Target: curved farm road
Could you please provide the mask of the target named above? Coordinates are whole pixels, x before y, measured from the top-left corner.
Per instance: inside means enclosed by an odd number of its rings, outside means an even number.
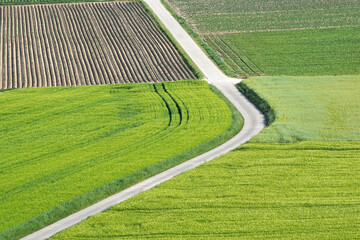
[[[212,150],[172,168],[137,184],[67,217],[23,238],[37,240],[49,238],[57,233],[78,223],[93,215],[97,214],[138,194],[154,187],[182,173],[200,165],[232,150],[243,144],[262,131],[265,126],[264,116],[238,91],[234,83],[242,81],[239,79],[231,79],[224,75],[206,55],[165,8],[160,2],[160,0],[144,0],[163,23],[203,73],[207,81],[217,87],[234,105],[244,117],[244,124],[243,128],[237,135],[227,142]]]

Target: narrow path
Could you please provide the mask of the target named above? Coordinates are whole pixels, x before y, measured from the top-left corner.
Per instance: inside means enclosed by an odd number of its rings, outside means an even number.
[[[23,238],[29,240],[35,240],[46,239],[88,218],[128,199],[136,195],[152,188],[176,176],[228,152],[243,144],[262,131],[265,126],[265,121],[264,117],[237,89],[233,83],[242,81],[239,79],[232,79],[224,75],[206,55],[181,26],[164,7],[159,0],[144,0],[163,23],[203,73],[209,83],[215,85],[231,102],[239,111],[244,118],[244,125],[241,131],[234,137],[225,143],[212,150],[141,182],[131,187],[109,197],[97,203],[71,215],[40,230]]]

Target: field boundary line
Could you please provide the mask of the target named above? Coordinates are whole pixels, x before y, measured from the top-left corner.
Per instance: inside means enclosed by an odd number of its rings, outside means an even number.
[[[145,191],[150,189],[174,177],[233,150],[239,146],[245,143],[262,131],[265,126],[265,119],[261,112],[243,95],[239,92],[235,86],[242,79],[233,79],[224,75],[195,42],[161,3],[160,0],[143,0],[172,35],[205,76],[207,81],[215,86],[229,101],[240,112],[244,119],[244,125],[240,132],[229,140],[217,147],[167,170],[145,180],[92,205],[35,232],[23,238],[27,240],[32,239],[40,240],[41,239],[46,239],[90,217]]]
[[[248,33],[267,32],[289,31],[308,30],[328,29],[343,28],[349,28],[356,27],[360,27],[360,25],[340,25],[338,26],[332,26],[314,27],[295,28],[273,29],[259,30],[252,30],[234,31],[229,31],[211,32],[201,32],[202,35],[217,34],[221,35],[226,34]]]

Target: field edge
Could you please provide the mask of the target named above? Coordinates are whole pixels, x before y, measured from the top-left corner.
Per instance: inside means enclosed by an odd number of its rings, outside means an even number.
[[[236,85],[237,89],[252,103],[254,104],[256,108],[260,110],[265,117],[266,122],[265,124],[267,128],[269,126],[275,121],[276,117],[275,111],[271,108],[270,104],[263,98],[256,93],[253,89],[248,86],[243,81],[237,84]]]

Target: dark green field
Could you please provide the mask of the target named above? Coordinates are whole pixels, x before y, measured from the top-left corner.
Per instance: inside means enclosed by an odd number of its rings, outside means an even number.
[[[175,9],[172,13],[185,19],[178,18],[189,32],[189,25],[205,42],[198,41],[219,67],[229,76],[241,78],[252,76],[265,75],[311,76],[316,75],[337,75],[360,74],[360,0],[353,0],[339,1],[335,0],[315,1],[306,0],[302,1],[271,1],[257,0],[253,1],[245,0],[226,1],[206,0],[191,1],[187,0],[165,0]]]
[[[329,75],[360,74],[360,27],[352,28],[318,29],[307,30],[265,32],[230,34],[211,35],[205,37],[207,43],[220,54],[222,58],[230,68],[240,76],[269,75],[309,76],[320,75]]]

